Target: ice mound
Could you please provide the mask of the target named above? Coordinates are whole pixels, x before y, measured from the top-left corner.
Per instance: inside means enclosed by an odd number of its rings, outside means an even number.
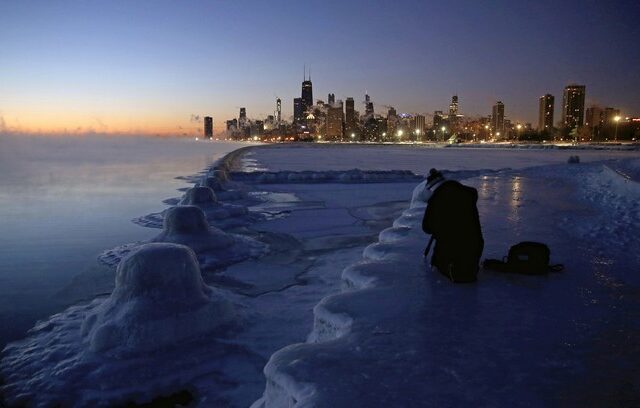
[[[197,186],[186,191],[185,194],[178,204],[183,205],[187,205],[210,204],[217,204],[218,200],[212,188],[207,187],[203,187]]]
[[[214,191],[224,191],[224,189],[222,185],[222,183],[218,178],[214,177],[204,177],[202,181],[202,186],[205,186],[210,188]]]
[[[217,249],[226,248],[234,244],[233,238],[217,228],[208,226],[205,214],[199,207],[191,205],[173,207],[167,210],[164,219],[163,231],[151,241],[156,242],[170,242],[189,246],[197,252],[209,249]]]
[[[426,187],[427,181],[426,179],[420,183],[414,188],[411,201],[410,208],[421,207],[425,207],[427,202],[433,192]]]
[[[235,204],[231,204],[218,201],[219,196],[209,187],[203,186],[196,186],[187,190],[182,198],[178,200],[172,201],[165,200],[167,203],[171,203],[183,206],[186,205],[197,206],[203,211],[209,224],[222,229],[230,229],[248,225],[260,219],[260,214],[251,213],[245,205]],[[161,212],[149,214],[132,220],[135,223],[142,226],[152,228],[162,228],[167,210]]]
[[[246,197],[242,192],[238,190],[234,190],[226,189],[223,185],[223,181],[218,177],[204,177],[199,185],[212,189],[216,194],[221,201],[234,201],[241,200]]]
[[[115,289],[109,298],[85,318],[80,334],[87,339],[90,350],[98,352],[108,350],[116,347],[130,351],[151,351],[196,336],[208,333],[233,317],[233,308],[229,302],[216,299],[213,289],[204,284],[195,254],[191,249],[182,245],[162,243],[150,243],[142,246],[119,264],[116,274],[116,284]]]
[[[202,186],[196,186],[186,191],[184,197],[180,200],[179,205],[193,205],[198,207],[204,211],[207,219],[210,220],[220,220],[227,219],[231,217],[245,216],[249,213],[247,207],[241,205],[225,204],[218,202],[216,194],[210,187]]]
[[[226,335],[231,325],[240,319],[235,307],[221,292],[203,283],[194,251],[182,245],[153,243],[142,246],[121,262],[117,270],[115,291],[107,298],[98,299],[86,305],[76,306],[35,325],[27,339],[7,345],[5,356],[0,365],[0,372],[6,382],[0,390],[10,405],[47,406],[98,406],[116,405],[132,401],[145,401],[156,395],[175,392],[186,387],[193,380],[203,374],[203,356],[216,352],[215,338]]]
[[[218,228],[209,226],[204,213],[199,207],[191,205],[171,207],[164,213],[163,231],[149,242],[170,243],[184,245],[195,251],[202,268],[211,269],[216,269],[236,263],[263,254],[266,250],[266,245],[251,238],[238,235],[226,233]],[[104,252],[99,257],[100,261],[111,266],[117,264],[122,258],[146,242],[123,245]]]
[[[211,176],[217,179],[221,182],[224,183],[229,182],[229,178],[227,172],[223,170],[217,169],[212,169],[210,172]]]

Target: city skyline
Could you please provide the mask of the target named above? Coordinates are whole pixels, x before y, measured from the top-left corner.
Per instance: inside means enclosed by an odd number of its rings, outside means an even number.
[[[282,118],[288,120],[293,116],[293,99],[300,96],[302,65],[312,69],[315,98],[325,100],[329,92],[338,100],[355,99],[355,109],[364,113],[363,96],[368,93],[382,114],[391,105],[400,113],[431,114],[437,110],[447,111],[453,94],[460,96],[459,111],[468,116],[488,116],[497,100],[505,103],[505,116],[515,122],[538,124],[538,98],[548,93],[560,101],[565,86],[572,83],[587,85],[585,105],[613,106],[626,116],[640,114],[640,82],[633,69],[640,61],[635,41],[640,35],[635,19],[640,15],[640,6],[633,2],[619,2],[617,6],[583,2],[520,4],[496,2],[491,13],[471,1],[448,6],[409,1],[370,7],[367,2],[286,4],[253,2],[241,5],[194,2],[185,7],[163,2],[129,4],[122,1],[103,5],[74,2],[24,4],[18,1],[0,4],[0,43],[5,53],[0,84],[0,131],[28,132],[190,134],[202,129],[204,116],[212,116],[216,133],[222,131],[225,120],[237,116],[239,106],[246,107],[249,119],[262,119],[274,113],[276,97],[282,100]],[[555,118],[561,118],[560,102],[555,104]],[[568,19],[580,7],[580,18]],[[313,22],[302,17],[313,15]]]

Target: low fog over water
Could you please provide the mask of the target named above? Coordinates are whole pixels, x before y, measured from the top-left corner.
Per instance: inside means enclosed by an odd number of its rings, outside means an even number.
[[[119,244],[149,238],[158,232],[130,223],[132,218],[165,208],[161,200],[181,194],[175,190],[188,184],[174,177],[195,173],[241,145],[230,143],[197,141],[189,139],[136,137],[74,136],[16,136],[0,135],[0,349],[9,341],[22,337],[35,321],[62,309],[83,295],[76,291],[72,297],[62,295],[61,291],[78,275],[101,267],[96,260],[97,253]]]

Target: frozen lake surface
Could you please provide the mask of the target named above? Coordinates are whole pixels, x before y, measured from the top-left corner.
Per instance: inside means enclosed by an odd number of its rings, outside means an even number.
[[[102,249],[114,263],[136,245],[142,249],[122,262],[113,294],[113,272],[80,271],[57,297],[72,302],[87,294],[87,300],[37,324],[26,338],[6,347],[0,369],[7,382],[3,389],[9,400],[88,405],[98,402],[117,404],[188,392],[198,406],[263,407],[302,406],[410,406],[588,406],[625,405],[639,396],[636,363],[638,359],[638,243],[634,238],[640,224],[640,162],[637,151],[429,148],[414,146],[357,146],[279,145],[253,148],[241,154],[241,170],[212,168],[196,177],[183,178],[197,187],[176,193],[153,194],[155,201],[126,219],[147,227],[148,235],[129,234]],[[425,266],[422,254],[427,238],[419,227],[425,203],[415,194],[419,179],[404,170],[425,174],[431,166],[441,168],[449,178],[461,180],[479,191],[478,207],[486,242],[484,257],[500,258],[510,245],[524,239],[542,241],[551,245],[552,261],[566,264],[564,273],[537,277],[481,271],[477,285],[453,285]],[[232,244],[253,241],[266,251],[234,258],[229,266],[218,256],[241,251]],[[243,223],[222,223],[218,215],[244,206],[249,210]],[[173,276],[182,266],[193,284],[173,294]],[[167,249],[193,261],[179,262],[159,273]],[[161,203],[191,205],[166,211]],[[571,155],[580,155],[581,164],[566,164]],[[210,186],[219,196],[217,201],[204,194]],[[189,175],[204,166],[170,176]],[[187,244],[189,248],[170,248],[175,243]],[[163,225],[163,215],[177,223]],[[216,327],[231,320],[232,327]]]
[[[35,322],[77,301],[82,293],[66,294],[61,292],[74,277],[88,270],[103,268],[96,260],[97,255],[104,250],[131,240],[149,239],[157,232],[133,224],[130,220],[155,209],[165,209],[162,199],[176,194],[175,189],[189,185],[183,180],[176,180],[175,176],[188,175],[201,170],[227,153],[243,145],[232,143],[211,143],[186,140],[152,138],[54,137],[0,136],[0,272],[0,349],[9,341],[20,338]]]

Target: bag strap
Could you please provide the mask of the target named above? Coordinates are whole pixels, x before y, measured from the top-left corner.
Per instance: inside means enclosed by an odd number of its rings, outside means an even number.
[[[564,269],[564,265],[562,264],[556,264],[554,265],[550,265],[549,267],[549,271],[552,272],[556,272],[556,273],[561,271]]]
[[[434,236],[432,234],[430,240],[424,252],[424,257],[427,257],[428,255],[434,240]]]
[[[504,272],[508,272],[507,266],[508,266],[506,262],[496,259],[485,259],[482,264],[483,268],[487,269],[491,269],[497,271]]]

